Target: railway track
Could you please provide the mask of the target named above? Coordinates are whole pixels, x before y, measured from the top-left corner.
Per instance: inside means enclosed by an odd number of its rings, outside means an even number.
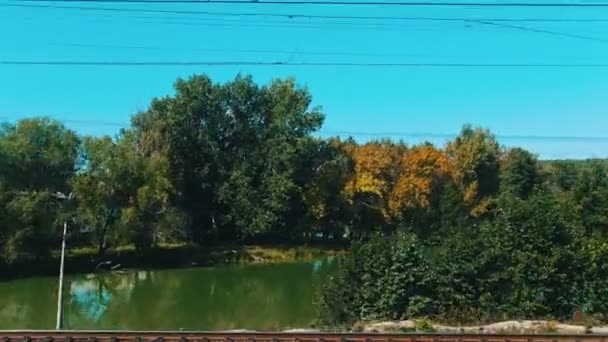
[[[371,333],[314,333],[260,332],[171,332],[137,331],[0,331],[0,342],[608,342],[608,335],[583,334],[577,335],[543,334],[526,335],[518,334],[507,335],[503,334],[401,334]]]

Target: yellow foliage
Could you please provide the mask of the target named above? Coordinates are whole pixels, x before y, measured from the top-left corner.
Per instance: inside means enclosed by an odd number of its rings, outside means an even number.
[[[463,194],[463,199],[466,205],[472,205],[476,199],[478,191],[478,181],[474,181],[468,185],[466,185]]]
[[[388,206],[393,214],[399,216],[407,209],[420,208],[426,208],[430,205],[433,192],[442,181],[451,176],[452,172],[452,167],[446,155],[441,151],[429,145],[424,145],[410,150],[403,154],[400,164],[400,175],[392,191]]]
[[[383,192],[387,185],[385,181],[376,177],[370,172],[362,172],[355,175],[347,184],[345,189],[347,194],[353,195],[357,192],[371,193],[379,196],[383,196]]]
[[[484,197],[486,198],[481,199],[478,203],[471,208],[470,213],[472,217],[479,217],[486,213],[489,209],[492,202],[490,198],[488,197]]]
[[[400,148],[392,144],[374,142],[359,146],[351,146],[347,147],[347,151],[352,157],[355,164],[355,174],[350,180],[347,186],[346,192],[352,195],[357,192],[366,192],[381,195],[386,192],[391,180],[391,175],[395,173],[392,169],[396,167],[400,157]]]
[[[310,209],[309,209],[313,217],[317,218],[318,219],[325,217],[327,214],[326,206],[325,203],[320,202],[322,203],[315,203],[311,205],[310,204]]]
[[[500,154],[500,147],[492,134],[487,130],[466,125],[463,128],[459,136],[457,137],[447,145],[445,151],[454,166],[453,176],[456,183],[460,188],[463,193],[463,200],[469,207],[471,216],[480,216],[485,212],[489,204],[489,197],[493,195],[498,189],[498,161]]]
[[[346,198],[353,203],[356,194],[374,195],[375,203],[364,203],[370,207],[378,208],[386,218],[387,215],[386,204],[391,191],[391,187],[398,173],[399,165],[401,157],[405,150],[403,145],[386,142],[371,142],[361,146],[350,145],[345,148],[347,152],[354,161],[354,174],[347,183],[344,190]]]

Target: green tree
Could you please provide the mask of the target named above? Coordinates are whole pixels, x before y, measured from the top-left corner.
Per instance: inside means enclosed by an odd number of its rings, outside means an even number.
[[[595,233],[605,236],[608,236],[608,180],[607,169],[603,164],[595,162],[590,167],[583,170],[573,191],[574,200],[578,207],[580,216],[586,229],[588,235]]]
[[[309,219],[306,223],[318,228],[324,234],[336,237],[340,237],[347,232],[346,227],[350,226],[352,218],[352,211],[344,193],[344,189],[349,179],[353,176],[354,168],[353,161],[344,149],[344,143],[338,139],[330,139],[326,141],[320,141],[311,152],[309,158],[310,162],[308,167],[302,166],[299,170],[313,170],[304,174],[304,192],[303,196]]]
[[[580,253],[586,258],[586,264],[584,270],[584,299],[582,307],[585,313],[590,314],[601,320],[606,320],[608,317],[608,289],[605,284],[608,277],[608,242],[595,239],[588,239]]]
[[[439,198],[436,202],[436,204],[432,209],[431,215],[437,216],[435,224],[438,226],[432,230],[440,233],[436,236],[440,239],[445,236],[460,230],[467,224],[468,214],[468,209],[466,205],[462,200],[463,196],[458,186],[452,181],[450,181],[445,183],[441,189],[440,188]]]
[[[23,255],[41,256],[47,253],[54,244],[59,229],[57,221],[62,209],[55,196],[56,192],[69,193],[68,180],[75,174],[79,144],[79,140],[76,134],[59,123],[47,118],[21,120],[14,125],[6,124],[0,128],[0,203],[2,216],[0,220],[0,250],[5,261],[14,261]]]
[[[100,138],[86,137],[83,142],[83,153],[84,167],[72,180],[72,187],[78,200],[77,215],[80,224],[92,230],[94,235],[94,244],[98,250],[98,255],[101,256],[109,246],[108,234],[112,240],[118,239],[118,226],[121,216],[121,210],[128,205],[134,182],[135,171],[130,167],[133,160],[130,152],[130,146],[124,146],[115,142],[108,136]]]
[[[508,194],[501,196],[493,220],[483,225],[480,234],[483,249],[480,257],[481,300],[481,306],[491,319],[518,318],[547,318],[566,319],[572,315],[580,303],[581,297],[579,286],[583,281],[583,264],[577,252],[581,247],[581,229],[579,223],[571,220],[572,215],[568,213],[572,209],[563,205],[551,194],[541,192],[533,194],[527,201]]]
[[[147,155],[140,153],[132,132],[124,131],[116,142],[108,137],[84,139],[84,167],[72,181],[74,191],[78,199],[77,213],[80,223],[94,231],[94,243],[100,255],[109,247],[109,242],[133,242],[138,249],[149,248],[158,241],[174,236],[181,228],[182,222],[173,204],[174,190],[169,174],[168,159],[162,154],[158,153]]]
[[[507,192],[524,199],[528,197],[532,192],[535,186],[540,183],[540,177],[536,157],[526,150],[519,148],[511,148],[501,160],[500,165],[500,189],[502,193]]]
[[[265,86],[257,86],[250,77],[239,77],[225,84],[214,84],[207,76],[194,76],[188,80],[177,80],[175,96],[153,100],[149,110],[137,116],[134,120],[135,131],[143,149],[150,151],[165,149],[169,158],[171,175],[178,196],[177,205],[191,217],[191,229],[194,240],[201,241],[206,237],[231,239],[289,230],[284,224],[291,210],[290,204],[301,202],[302,186],[296,182],[296,162],[303,152],[312,132],[319,128],[323,120],[323,115],[318,109],[310,108],[311,96],[306,89],[297,87],[294,80],[276,80]]]
[[[25,119],[14,125],[6,124],[0,130],[0,180],[10,189],[16,189],[24,191],[45,189],[52,192],[59,191],[65,192],[69,191],[68,182],[69,178],[75,173],[79,144],[79,138],[73,131],[69,130],[58,122],[47,118]]]
[[[558,191],[563,191],[567,192],[572,190],[575,186],[577,182],[578,176],[578,171],[577,167],[574,162],[568,161],[557,161],[551,163],[549,173],[549,179],[550,183],[556,187]]]
[[[123,131],[117,144],[119,159],[125,163],[117,170],[124,176],[122,193],[129,195],[127,205],[121,208],[121,236],[125,237],[139,249],[146,249],[166,240],[172,240],[183,235],[185,221],[180,210],[174,206],[176,193],[171,177],[169,160],[165,152],[159,151],[148,153],[144,153],[135,134],[131,131]]]
[[[430,264],[425,259],[422,246],[414,235],[399,232],[387,237],[377,234],[365,243],[354,245],[349,255],[342,260],[340,269],[325,287],[322,299],[322,320],[328,324],[345,323],[352,323],[359,320],[413,318],[434,315],[437,308],[435,300],[436,276]]]

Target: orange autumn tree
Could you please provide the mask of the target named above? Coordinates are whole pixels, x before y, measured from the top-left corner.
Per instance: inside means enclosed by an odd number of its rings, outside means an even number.
[[[350,202],[354,209],[356,225],[371,230],[370,226],[384,224],[390,217],[390,210],[388,206],[394,183],[399,174],[399,163],[406,148],[404,144],[387,141],[374,141],[362,145],[350,144],[344,147],[354,162],[354,174],[346,184],[344,190],[345,198]]]
[[[429,144],[425,144],[411,149],[402,155],[399,165],[400,174],[393,188],[388,204],[392,216],[399,220],[407,219],[409,215],[416,211],[429,209],[436,196],[444,182],[452,177],[452,167],[448,158],[442,151],[435,148]]]

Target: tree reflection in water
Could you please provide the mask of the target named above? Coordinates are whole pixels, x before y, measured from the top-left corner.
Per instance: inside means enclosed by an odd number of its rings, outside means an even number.
[[[103,282],[98,279],[86,279],[88,280],[73,281],[70,286],[70,294],[72,303],[78,305],[87,318],[94,321],[98,321],[107,309],[107,305],[112,297],[108,291],[104,289]]]
[[[69,289],[70,302],[69,304],[68,327],[92,326],[97,322],[101,321],[113,301],[117,299],[123,299],[128,301],[128,298],[135,285],[133,278],[133,274],[141,278],[143,277],[138,274],[144,273],[143,278],[145,278],[145,272],[140,271],[134,274],[126,273],[110,273],[90,274],[81,279],[75,279],[70,282]]]

